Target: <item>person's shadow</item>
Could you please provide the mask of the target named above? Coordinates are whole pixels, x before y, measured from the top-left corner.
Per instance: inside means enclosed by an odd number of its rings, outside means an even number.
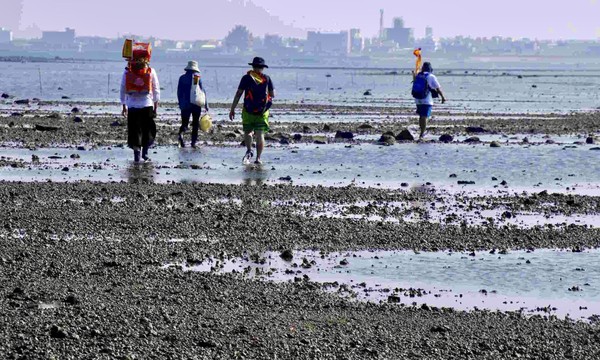
[[[133,184],[137,184],[154,183],[155,181],[154,174],[155,176],[155,169],[153,163],[135,163],[131,162],[127,169],[127,179],[129,183]]]

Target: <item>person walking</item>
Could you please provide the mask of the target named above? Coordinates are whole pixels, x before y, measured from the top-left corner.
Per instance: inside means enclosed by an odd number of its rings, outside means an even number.
[[[253,67],[247,74],[242,77],[236,94],[233,101],[229,117],[231,121],[235,119],[235,111],[243,94],[244,96],[244,101],[242,113],[242,122],[243,126],[245,143],[247,150],[243,160],[245,164],[249,164],[252,160],[254,156],[252,149],[252,145],[253,141],[252,134],[256,137],[256,144],[257,154],[255,164],[262,164],[262,155],[264,148],[264,133],[270,131],[269,122],[269,116],[273,98],[275,97],[274,88],[271,78],[263,72],[268,66],[263,58],[259,57],[255,57],[252,63],[248,64]]]
[[[190,118],[192,118],[192,124],[191,147],[196,148],[200,123],[200,119],[203,106],[205,111],[209,111],[208,103],[202,81],[200,75],[200,70],[196,61],[189,61],[184,73],[180,78],[178,84],[178,101],[181,114],[182,123],[179,131],[178,142],[181,148],[185,148],[184,134],[188,129]],[[192,87],[198,87],[203,94],[204,105],[196,103],[196,99],[191,99]]]
[[[446,103],[446,99],[437,78],[433,73],[433,69],[430,62],[424,62],[420,71],[417,75],[413,70],[413,85],[412,94],[415,100],[419,117],[420,134],[419,139],[423,138],[426,132],[428,121],[431,116],[434,102],[433,98],[441,97],[442,104]]]
[[[122,78],[120,92],[120,99],[122,106],[122,115],[127,118],[128,146],[134,150],[134,161],[139,163],[142,159],[147,162],[151,160],[148,156],[149,147],[152,146],[156,137],[156,126],[155,121],[160,99],[160,86],[157,72],[149,66],[149,56],[146,58],[133,58],[129,61]]]

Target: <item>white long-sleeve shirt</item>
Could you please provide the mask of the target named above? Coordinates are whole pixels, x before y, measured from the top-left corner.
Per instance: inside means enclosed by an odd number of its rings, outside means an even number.
[[[125,105],[129,108],[137,108],[139,109],[147,107],[152,107],[154,103],[160,101],[160,86],[158,78],[157,73],[153,68],[151,72],[152,82],[152,92],[147,94],[128,94],[126,90],[126,77],[127,69],[124,73],[122,79],[120,93],[120,98],[121,104]]]

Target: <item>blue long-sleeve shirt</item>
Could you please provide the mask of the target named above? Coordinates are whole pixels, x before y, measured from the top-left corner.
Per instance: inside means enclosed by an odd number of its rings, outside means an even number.
[[[190,94],[191,96],[191,88],[195,71],[188,71],[180,77],[178,84],[178,101],[180,110],[201,110],[201,108],[196,105],[191,103]],[[200,78],[199,85],[201,90],[206,94],[206,92],[203,86],[202,80]],[[207,97],[205,108],[206,112],[209,109]]]

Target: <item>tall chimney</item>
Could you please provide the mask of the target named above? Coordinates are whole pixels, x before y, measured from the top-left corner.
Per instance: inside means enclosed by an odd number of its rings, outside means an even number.
[[[380,9],[380,26],[379,35],[379,39],[383,41],[385,36],[384,23],[384,9]]]

